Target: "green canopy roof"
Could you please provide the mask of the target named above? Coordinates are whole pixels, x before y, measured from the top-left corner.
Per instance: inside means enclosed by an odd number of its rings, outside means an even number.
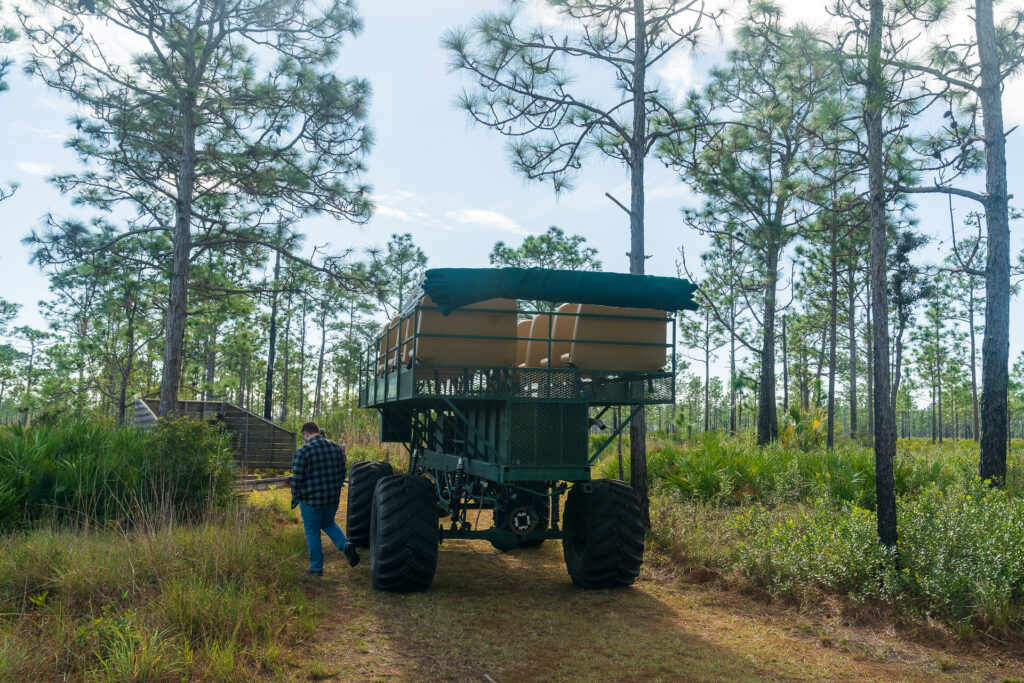
[[[653,309],[669,311],[696,310],[697,306],[692,297],[698,286],[681,278],[584,271],[572,271],[537,268],[439,268],[426,271],[422,287],[445,316],[454,309],[491,298],[508,298]]]

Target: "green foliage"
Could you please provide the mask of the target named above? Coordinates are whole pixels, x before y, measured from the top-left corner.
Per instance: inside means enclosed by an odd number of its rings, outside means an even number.
[[[654,439],[649,442],[648,469],[650,479],[688,499],[731,505],[752,502],[772,504],[813,500],[819,498],[854,504],[872,510],[875,504],[874,456],[871,448],[847,441],[839,443],[833,451],[822,448],[803,449],[807,442],[793,436],[791,444],[779,443],[757,448],[750,433],[730,438],[710,431],[694,443]],[[908,494],[921,491],[933,484],[944,490],[955,484],[971,482],[977,471],[977,445],[972,441],[948,442],[939,448],[921,440],[901,440],[894,465],[897,494]],[[1018,450],[1008,460],[1007,488],[1015,495],[1024,494],[1024,457]],[[613,453],[614,443],[603,455],[597,466],[598,476],[617,477],[617,461]],[[811,422],[798,429],[808,429],[823,439],[822,427]],[[791,424],[784,434],[799,430]],[[591,443],[607,437],[594,436]]]
[[[977,480],[953,482],[946,490],[934,483],[919,493],[901,496],[898,507],[899,551],[887,551],[877,541],[876,518],[872,512],[853,505],[834,506],[822,501],[781,522],[777,512],[754,507],[738,519],[737,528],[740,538],[737,564],[752,582],[782,595],[805,598],[818,591],[845,593],[859,600],[882,600],[908,612],[941,619],[963,634],[977,629],[1000,635],[1024,630],[1024,509],[1019,498]]]
[[[516,267],[525,268],[534,267],[573,270],[601,270],[602,266],[595,248],[586,246],[586,238],[580,235],[566,236],[563,230],[555,226],[550,226],[544,234],[527,236],[520,247],[516,248],[507,245],[502,241],[496,242],[489,256],[490,265],[501,267]]]
[[[780,435],[783,443],[797,447],[801,451],[808,452],[824,445],[826,438],[826,417],[820,406],[804,412],[796,405],[790,407],[786,422]]]
[[[197,518],[214,506],[227,504],[232,494],[236,475],[227,436],[206,423],[193,420],[162,419],[146,439],[146,463],[143,474],[141,495],[143,507],[156,507],[180,517]]]
[[[69,522],[85,526],[115,522],[136,525],[154,518],[196,518],[230,499],[235,476],[227,439],[208,424],[185,420],[163,420],[149,433],[132,428],[119,428],[97,421],[81,419],[52,424],[42,424],[26,428],[16,426],[0,431],[0,530],[41,521]]]

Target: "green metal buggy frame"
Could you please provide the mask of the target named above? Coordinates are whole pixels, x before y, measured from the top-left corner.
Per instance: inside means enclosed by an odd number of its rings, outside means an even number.
[[[379,410],[381,441],[403,443],[409,455],[408,475],[395,478],[384,463],[360,463],[352,468],[349,493],[349,534],[357,543],[370,546],[371,574],[376,587],[388,590],[425,589],[432,581],[438,543],[448,538],[485,539],[501,550],[538,545],[548,539],[562,539],[570,574],[576,583],[589,588],[631,584],[642,560],[643,528],[635,495],[623,482],[591,479],[591,466],[645,406],[674,403],[676,374],[676,311],[696,308],[691,299],[695,286],[684,280],[604,273],[572,274],[540,269],[440,269],[429,271],[422,287],[436,304],[414,303],[384,329],[376,344],[367,349],[359,387],[359,407]],[[551,359],[555,344],[577,342],[620,346],[625,354],[639,346],[663,346],[668,361],[660,370],[639,372],[568,367],[531,367],[431,364],[419,362],[419,344],[429,337],[465,340],[513,341],[519,337],[419,332],[417,321],[424,311],[448,309],[493,298],[492,293],[517,299],[517,320],[532,314],[547,316],[547,358]],[[590,303],[667,311],[660,316],[631,316],[630,321],[660,321],[672,329],[662,343],[560,338],[554,336],[554,311],[521,299]],[[460,275],[471,284],[452,288],[463,295],[463,304],[438,289],[436,280],[445,275],[456,284]],[[615,406],[628,406],[627,415],[612,429],[605,426],[604,418]],[[418,547],[424,556],[419,563],[388,563],[391,556],[415,554]],[[392,527],[406,527],[401,539],[385,537],[390,516],[396,519]],[[576,311],[557,315],[616,318],[621,316]],[[594,430],[607,435],[591,452],[589,435]],[[380,353],[399,362],[379,373]],[[433,536],[430,542],[409,536],[414,526]],[[492,526],[480,527],[481,511],[492,510]],[[610,553],[619,558],[607,568],[596,555]],[[615,522],[609,539],[608,529],[597,529],[602,516]],[[473,308],[473,313],[508,313],[508,309]],[[560,517],[560,499],[567,494],[565,522]],[[403,350],[413,349],[407,363]]]

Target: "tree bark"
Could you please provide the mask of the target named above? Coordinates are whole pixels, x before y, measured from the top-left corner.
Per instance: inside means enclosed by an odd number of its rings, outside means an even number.
[[[764,329],[760,359],[761,363],[759,383],[759,397],[757,423],[757,445],[764,445],[776,440],[778,436],[778,429],[775,387],[775,311],[777,290],[779,250],[775,224],[769,227],[769,236],[766,247],[766,278],[763,320]]]
[[[833,219],[832,232],[832,241],[830,258],[831,274],[830,309],[829,371],[828,376],[827,431],[827,448],[834,449],[835,420],[835,389],[836,367],[837,324],[838,290],[838,270],[836,249],[837,229]]]
[[[782,345],[783,367],[783,387],[784,411],[788,411],[789,406],[788,393],[788,362],[787,339],[786,314],[782,314]]]
[[[709,398],[710,376],[710,338],[709,336],[710,318],[705,317],[705,371],[704,394],[704,423],[703,430],[706,434],[710,429],[710,405]]]
[[[273,381],[276,347],[277,309],[278,295],[276,290],[279,277],[280,263],[280,251],[276,253],[273,282],[274,292],[272,296],[269,329],[268,355],[263,416],[265,420],[271,420],[272,412]]]
[[[868,291],[868,303],[866,313],[866,329],[867,361],[868,365],[867,370],[866,384],[867,396],[867,420],[872,438],[874,434],[874,385],[875,381],[874,366],[874,343],[873,338],[874,332],[874,328],[872,320],[872,290],[869,282]]]
[[[283,335],[283,344],[282,363],[283,361],[282,376],[283,384],[282,388],[281,409],[281,422],[287,421],[288,413],[289,379],[290,353],[290,324],[293,311],[292,306],[291,295],[289,295]]]
[[[970,349],[970,364],[973,414],[972,437],[974,441],[979,442],[979,407],[977,381],[977,364],[975,322],[974,323],[975,308],[973,276],[969,275],[969,293],[968,318]]]
[[[191,245],[191,216],[196,164],[195,138],[196,134],[195,103],[191,97],[186,97],[182,107],[182,148],[176,187],[175,222],[172,239],[172,262],[167,309],[165,320],[165,340],[158,412],[158,417],[165,417],[175,410],[177,405],[178,389],[181,379],[184,336],[187,313],[187,301]]]
[[[301,318],[299,360],[297,381],[298,391],[297,411],[300,418],[303,414],[304,408],[304,378],[305,360],[306,342],[307,320],[305,301],[300,301],[301,311],[302,309]]]
[[[643,274],[645,269],[644,232],[644,164],[646,152],[646,39],[646,27],[643,0],[633,0],[634,30],[633,80],[631,84],[633,103],[633,127],[630,145],[630,176],[631,190],[630,213],[630,274]],[[635,405],[637,412],[630,425],[630,451],[631,483],[640,505],[645,527],[650,529],[650,520],[646,454],[646,422],[643,408]]]
[[[320,321],[321,333],[321,342],[319,350],[313,414],[315,418],[319,418],[321,407],[322,384],[324,372],[325,354],[327,333],[326,316],[326,306],[321,311]]]
[[[1007,451],[1010,271],[1007,183],[1006,176],[1005,137],[1003,123],[1000,64],[997,49],[992,0],[976,0],[975,18],[981,81],[979,93],[985,141],[986,195],[985,202],[987,233],[986,296],[985,326],[982,349],[981,433],[979,470],[980,476],[998,486],[1005,484]]]
[[[849,363],[849,371],[850,379],[849,384],[850,436],[851,440],[856,438],[857,424],[857,375],[855,305],[855,267],[851,264],[848,268],[849,286],[848,292]]]
[[[880,542],[887,547],[895,548],[897,543],[896,503],[893,465],[896,441],[894,418],[890,405],[889,382],[887,284],[887,256],[886,211],[883,185],[884,181],[882,125],[883,105],[885,95],[881,59],[883,0],[870,0],[870,16],[868,46],[867,89],[865,104],[865,121],[868,139],[869,190],[870,202],[870,244],[875,378],[874,403],[875,463],[877,506],[877,525]]]

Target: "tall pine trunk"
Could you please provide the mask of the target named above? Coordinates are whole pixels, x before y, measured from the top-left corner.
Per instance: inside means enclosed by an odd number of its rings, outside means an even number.
[[[288,413],[289,379],[290,355],[290,324],[293,311],[292,306],[291,295],[289,295],[283,335],[282,364],[283,362],[282,373],[281,422],[287,421]]]
[[[865,120],[868,139],[871,280],[873,321],[875,386],[874,397],[875,468],[877,501],[877,524],[880,543],[894,549],[897,543],[896,507],[893,465],[896,441],[894,418],[890,405],[889,377],[887,286],[887,255],[886,212],[884,190],[883,128],[882,121],[885,92],[881,60],[883,0],[870,0],[870,12]]]
[[[324,372],[325,354],[327,333],[326,318],[326,306],[321,311],[320,321],[321,333],[321,340],[318,357],[318,361],[313,413],[315,418],[319,417],[321,409],[321,404],[322,388]]]
[[[272,420],[273,381],[276,350],[277,317],[278,299],[277,291],[280,266],[280,252],[278,251],[275,258],[273,289],[269,327],[268,357],[265,388],[263,418],[267,420]],[[279,231],[278,236],[278,242],[281,236]]]
[[[849,401],[850,423],[850,438],[855,440],[857,428],[857,389],[856,326],[855,316],[856,312],[855,303],[855,269],[852,263],[848,266],[848,313],[849,319],[848,323],[849,343]]]
[[[1010,267],[1007,181],[1001,88],[1002,82],[994,22],[992,0],[976,0],[975,19],[981,80],[980,96],[985,144],[987,245],[985,326],[982,350],[981,434],[979,472],[981,477],[999,486],[1005,482],[1006,473],[1008,404]]]
[[[972,436],[973,440],[979,442],[979,409],[977,379],[977,368],[975,322],[975,305],[973,281],[969,280],[971,284],[969,291],[968,318],[970,349],[970,361],[973,419]]]
[[[306,343],[307,319],[305,303],[303,300],[300,304],[302,312],[301,317],[299,360],[297,381],[298,389],[297,411],[300,418],[303,414],[305,405],[304,398],[304,373],[306,358],[305,359]]]
[[[646,28],[644,10],[644,0],[634,0],[634,36],[641,37],[635,43],[633,70],[633,79],[631,86],[633,101],[633,136],[630,142],[630,177],[631,189],[630,212],[630,274],[643,274],[645,270],[644,229],[644,164],[646,152],[646,45]],[[633,406],[636,413],[630,425],[630,453],[631,483],[640,505],[645,527],[650,529],[650,520],[646,454],[646,423],[643,406]]]
[[[782,349],[783,371],[783,403],[784,411],[788,411],[789,407],[788,384],[789,386],[788,369],[787,333],[786,322],[786,314],[782,314]]]
[[[757,424],[757,445],[764,445],[776,440],[778,436],[778,428],[775,389],[775,316],[777,289],[779,248],[778,244],[777,225],[768,226],[769,237],[766,247],[766,281],[764,293],[763,336],[760,357],[761,364],[759,382],[759,394]]]
[[[175,221],[172,238],[172,259],[167,308],[165,318],[165,339],[158,411],[158,417],[165,417],[175,410],[177,405],[178,389],[181,378],[184,336],[187,311],[187,300],[191,245],[191,216],[196,164],[195,138],[196,134],[195,103],[187,96],[182,106],[182,148],[177,177],[175,211]]]
[[[827,447],[830,449],[834,448],[835,425],[835,396],[837,329],[838,286],[838,270],[836,248],[836,242],[837,238],[835,221],[832,220],[832,241],[830,258],[831,274],[830,309],[829,369],[828,378],[827,433]]]

